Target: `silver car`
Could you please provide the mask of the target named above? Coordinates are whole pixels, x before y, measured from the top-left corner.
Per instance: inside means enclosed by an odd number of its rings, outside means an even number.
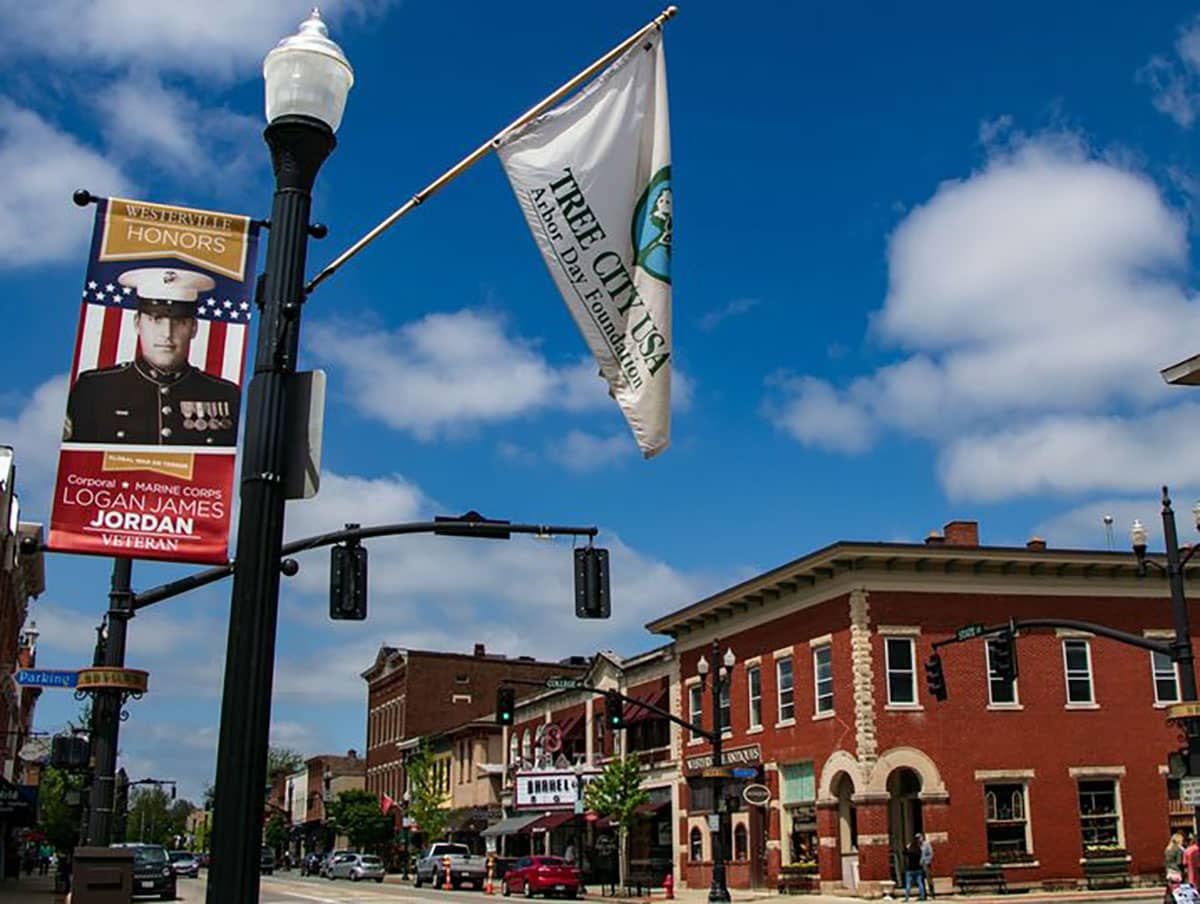
[[[187,851],[174,850],[168,852],[170,864],[176,876],[187,876],[193,878],[198,878],[200,866],[199,858],[194,853]]]
[[[338,855],[329,866],[328,875],[330,879],[348,878],[355,882],[364,879],[372,879],[379,883],[383,883],[385,872],[383,862],[378,856],[366,854],[351,853]]]

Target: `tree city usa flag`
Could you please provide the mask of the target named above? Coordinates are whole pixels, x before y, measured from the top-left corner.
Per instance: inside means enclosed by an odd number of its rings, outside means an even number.
[[[659,29],[646,35],[572,100],[497,139],[497,151],[545,262],[646,458],[653,457],[669,445],[671,329],[670,267],[672,224],[669,135],[665,67]]]
[[[226,562],[241,392],[258,227],[247,217],[111,198],[99,201],[75,344],[49,539],[55,550],[206,564]]]

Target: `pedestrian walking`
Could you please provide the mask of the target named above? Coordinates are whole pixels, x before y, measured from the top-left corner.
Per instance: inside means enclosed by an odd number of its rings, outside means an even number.
[[[920,839],[921,847],[920,863],[927,894],[930,899],[935,898],[932,865],[934,854],[934,850],[931,842],[926,834],[920,832],[916,837]]]
[[[921,863],[921,837],[918,833],[904,850],[904,864],[905,868],[904,875],[905,901],[909,901],[912,888],[914,884],[918,887],[920,901],[926,899],[924,876]]]
[[[1183,857],[1184,849],[1183,836],[1180,832],[1176,832],[1171,835],[1164,852],[1164,874],[1166,885],[1164,897],[1164,904],[1174,904],[1175,898],[1174,892],[1183,881]]]
[[[1189,884],[1195,887],[1196,883],[1198,868],[1200,868],[1200,847],[1197,843],[1196,838],[1189,832],[1184,832],[1183,874]]]

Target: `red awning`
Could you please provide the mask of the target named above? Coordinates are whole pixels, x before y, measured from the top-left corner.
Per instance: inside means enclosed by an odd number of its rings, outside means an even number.
[[[520,833],[540,834],[554,829],[574,819],[575,813],[567,811],[549,813],[521,829]]]
[[[564,742],[570,739],[575,732],[580,726],[583,720],[583,713],[567,717],[561,724],[561,737]]]
[[[626,724],[635,723],[650,718],[662,718],[657,714],[643,706],[630,703],[625,705],[623,712],[623,717]],[[666,696],[666,688],[661,687],[633,695],[634,699],[656,706],[661,706]]]
[[[635,814],[642,816],[652,816],[660,812],[665,808],[670,808],[671,804],[670,800],[661,800],[663,801],[650,802],[644,803],[635,808]]]

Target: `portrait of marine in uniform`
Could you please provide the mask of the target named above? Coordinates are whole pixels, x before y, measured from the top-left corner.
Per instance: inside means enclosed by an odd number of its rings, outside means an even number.
[[[197,309],[199,294],[213,290],[216,281],[204,273],[179,268],[138,268],[121,273],[117,282],[136,291],[136,312],[133,320],[137,335],[137,352],[133,361],[80,373],[69,393],[63,441],[85,443],[191,446],[236,446],[240,390],[235,383],[209,374],[189,363],[190,348],[198,330]]]

